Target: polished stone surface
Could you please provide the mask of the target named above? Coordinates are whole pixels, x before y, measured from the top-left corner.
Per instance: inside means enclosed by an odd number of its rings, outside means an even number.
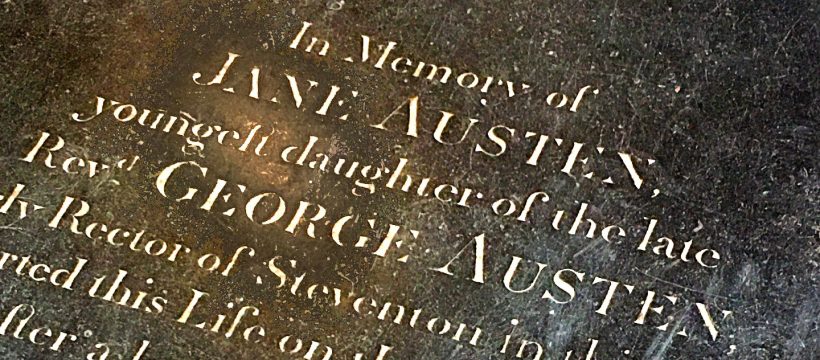
[[[51,2],[8,1],[0,5],[2,194],[7,195],[17,182],[26,184],[25,199],[54,211],[68,194],[91,202],[95,219],[151,229],[155,236],[179,240],[199,253],[210,252],[229,258],[240,245],[257,250],[228,276],[202,273],[193,262],[169,262],[92,241],[63,229],[49,229],[47,216],[16,220],[16,208],[0,217],[2,250],[63,266],[79,255],[91,261],[79,282],[89,284],[98,276],[128,269],[131,286],[167,292],[168,310],[158,315],[119,306],[22,277],[5,268],[0,274],[2,314],[23,301],[34,304],[43,322],[81,332],[88,330],[128,354],[144,339],[152,343],[145,359],[302,358],[281,353],[275,340],[287,334],[333,346],[341,359],[360,351],[372,358],[380,343],[391,345],[391,359],[511,359],[522,337],[545,344],[544,358],[563,359],[571,349],[577,359],[597,339],[596,359],[812,359],[818,351],[820,218],[818,68],[818,3],[811,1],[633,2],[511,1],[300,1]],[[317,136],[321,150],[387,168],[407,157],[414,173],[488,194],[469,209],[380,187],[373,195],[354,196],[352,180],[282,163],[277,154],[259,157],[211,142],[200,155],[181,152],[182,138],[107,118],[78,124],[69,114],[92,110],[96,95],[133,104],[138,108],[185,111],[201,121],[249,131],[252,123],[263,124],[276,151]],[[319,202],[337,217],[350,212],[405,226],[422,232],[415,241],[404,236],[412,256],[406,264],[324,240],[284,231],[286,223],[263,227],[238,214],[230,217],[162,197],[153,185],[161,169],[175,162],[189,160],[208,166],[213,177],[184,179],[208,191],[217,178],[279,193],[295,208],[301,198]],[[477,325],[486,332],[477,347],[429,332],[425,323],[414,328],[354,314],[349,303],[334,307],[329,300],[313,301],[278,288],[265,260],[276,256],[282,268],[298,260],[287,281],[306,271],[305,283],[322,283],[425,311],[453,321]],[[376,44],[397,41],[396,55],[476,73],[531,85],[511,98],[503,85],[487,93],[432,81],[358,62],[362,33]],[[287,91],[284,73],[359,92],[347,121],[247,97],[252,66],[262,68],[262,92],[273,82]],[[264,324],[269,336],[258,344],[176,322],[193,288],[210,293],[207,313],[226,311],[227,302],[260,306],[263,315],[242,325]],[[88,179],[20,160],[44,131],[65,137],[69,154],[108,161],[139,154],[139,167],[114,176],[119,186],[103,176]],[[658,219],[658,233],[698,249],[713,248],[722,256],[715,269],[635,249],[650,220]],[[574,215],[585,202],[589,217],[624,227],[626,236],[611,242],[568,234],[569,218],[558,232],[550,224],[556,208]],[[571,176],[561,172],[572,141],[641,157],[645,184],[636,190],[613,151],[574,168]],[[372,127],[414,95],[420,96],[422,121],[418,139]],[[441,109],[480,120],[465,144],[445,146],[431,138]],[[501,281],[514,255],[547,265],[535,289],[519,295],[508,291]],[[8,335],[0,337],[2,358],[85,358],[87,343],[57,353]],[[490,199],[509,197],[522,204],[537,189],[549,193],[550,202],[533,207],[529,222],[494,215]],[[565,267],[586,273],[575,300],[562,306],[541,297],[546,288],[566,299],[552,282],[552,273]],[[204,82],[225,62],[228,51],[242,55],[236,62],[235,94],[192,82],[192,73],[202,72]],[[496,151],[484,134],[495,123],[517,129],[508,151],[497,159],[474,152],[475,141]],[[287,47],[305,20],[313,23],[310,34],[332,42],[328,57]],[[573,94],[587,84],[600,91],[587,96],[576,112],[548,107],[546,97],[555,90]],[[567,140],[533,167],[525,163],[534,140],[523,136],[529,131]],[[595,276],[636,286],[633,293],[619,292],[606,316],[595,313],[607,285],[591,285]],[[486,283],[472,282],[473,237],[484,233],[487,245]],[[651,315],[645,325],[634,324],[648,290],[653,290],[665,313]],[[705,327],[694,303],[707,303],[720,332],[715,341]],[[586,170],[619,173],[613,186],[582,177]],[[463,248],[465,256],[452,264],[453,277],[429,269],[443,266]],[[506,355],[499,353],[514,318],[520,321]],[[523,261],[524,275],[534,277],[537,264]],[[522,290],[529,283],[524,276],[512,285]],[[678,296],[680,302],[672,306],[662,295]],[[674,335],[687,327],[688,337]]]

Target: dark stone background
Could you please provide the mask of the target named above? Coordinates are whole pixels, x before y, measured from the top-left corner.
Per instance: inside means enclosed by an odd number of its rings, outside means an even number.
[[[392,359],[498,359],[498,341],[509,329],[509,318],[520,318],[523,324],[517,331],[550,346],[548,358],[558,358],[569,349],[584,350],[590,336],[602,340],[596,358],[812,359],[818,351],[818,261],[820,224],[818,166],[818,3],[811,1],[627,2],[523,1],[348,1],[337,11],[322,1],[8,1],[0,5],[0,118],[3,190],[23,181],[42,204],[54,206],[66,193],[85,198],[112,221],[161,228],[157,232],[219,253],[245,243],[258,249],[257,259],[275,254],[297,257],[330,283],[356,282],[356,289],[387,299],[395,299],[485,328],[496,340],[476,350],[427,333],[351,315],[349,311],[303,303],[255,288],[247,268],[235,280],[204,276],[190,269],[108,249],[34,223],[15,224],[12,217],[3,217],[2,250],[31,254],[51,262],[82,254],[91,259],[97,272],[122,267],[152,277],[181,293],[188,285],[223,293],[225,302],[238,296],[266,304],[268,328],[319,339],[334,347],[365,351],[382,342],[395,346]],[[81,125],[69,122],[68,114],[89,107],[96,94],[154,108],[181,109],[213,122],[264,120],[283,130],[284,143],[298,143],[309,134],[332,139],[343,152],[374,162],[407,156],[419,173],[522,196],[539,187],[553,194],[553,202],[566,208],[581,201],[596,205],[596,214],[638,233],[649,214],[661,220],[666,234],[720,250],[723,258],[720,268],[707,270],[635,252],[630,244],[589,246],[588,241],[493,217],[486,207],[466,210],[383,191],[364,199],[349,196],[349,184],[311,172],[254,162],[211,145],[204,161],[232,180],[258,186],[270,184],[289,196],[316,199],[338,212],[354,206],[424,230],[432,264],[443,264],[475,234],[486,231],[494,254],[517,254],[549,264],[550,269],[566,266],[735,311],[715,343],[702,332],[686,339],[631,323],[634,311],[604,318],[594,314],[592,304],[551,305],[534,294],[519,296],[505,291],[498,281],[483,286],[431,273],[418,264],[403,267],[325,244],[290,238],[279,229],[267,230],[160,198],[147,178],[171,162],[183,159],[177,140],[102,121]],[[228,50],[276,71],[291,70],[359,87],[369,113],[388,114],[406,96],[420,92],[425,107],[451,109],[483,119],[658,159],[652,183],[664,193],[654,199],[627,186],[603,187],[514,162],[470,157],[471,147],[441,148],[427,136],[415,141],[366,127],[364,122],[329,122],[294,111],[273,111],[257,101],[195,86],[189,79],[193,71],[209,72],[223,60]],[[38,305],[52,324],[94,330],[127,348],[140,338],[152,340],[150,358],[284,358],[272,344],[253,345],[94,300],[80,294],[39,286],[5,271],[0,273],[2,308],[28,299]],[[534,90],[509,100],[495,95],[485,109],[476,92],[414,80],[404,84],[399,74],[293,52],[285,47],[302,20],[313,21],[315,31],[354,55],[360,34],[400,42],[399,51],[415,58],[530,82]],[[143,167],[122,179],[123,186],[100,185],[100,181],[76,178],[17,160],[44,129],[61,135],[85,154],[140,154]],[[553,88],[572,92],[590,83],[603,91],[576,114],[546,108],[543,97]],[[9,359],[81,358],[79,352],[56,355],[31,343],[0,336],[0,355]],[[507,267],[506,259],[488,264],[496,274]],[[262,168],[274,170],[271,176],[258,175]]]

